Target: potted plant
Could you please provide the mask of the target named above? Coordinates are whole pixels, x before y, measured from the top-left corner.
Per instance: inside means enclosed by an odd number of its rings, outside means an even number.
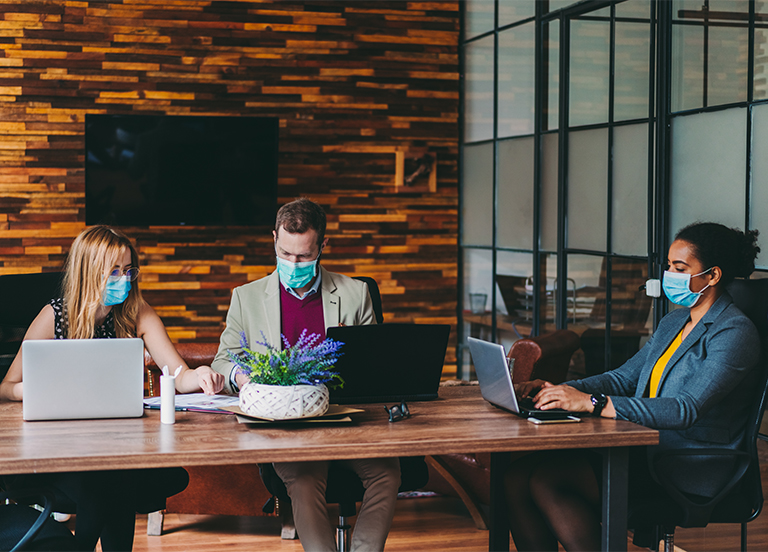
[[[253,343],[264,348],[266,352],[258,352],[249,347],[245,333],[241,333],[241,352],[236,354],[229,350],[228,355],[240,372],[246,374],[250,381],[240,390],[240,409],[251,416],[283,420],[323,415],[328,409],[329,401],[328,385],[332,387],[344,385],[338,373],[330,370],[341,354],[339,350],[343,343],[330,339],[320,340],[320,334],[307,334],[306,328],[293,346],[281,335],[285,347],[281,350],[269,343],[262,331],[262,340]]]

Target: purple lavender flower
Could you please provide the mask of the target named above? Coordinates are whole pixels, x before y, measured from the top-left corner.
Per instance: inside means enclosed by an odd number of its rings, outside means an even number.
[[[344,343],[329,339],[321,340],[319,334],[310,334],[304,329],[295,344],[291,345],[283,334],[281,340],[284,346],[281,350],[270,344],[262,331],[260,341],[254,341],[254,348],[249,347],[245,333],[241,333],[240,345],[241,351],[236,353],[231,350],[227,351],[229,359],[236,365],[238,370],[247,375],[252,382],[275,385],[291,385],[302,384],[315,385],[324,384],[334,387],[343,385],[343,380],[337,373],[330,370],[341,355],[340,349]],[[253,349],[262,348],[264,352]]]

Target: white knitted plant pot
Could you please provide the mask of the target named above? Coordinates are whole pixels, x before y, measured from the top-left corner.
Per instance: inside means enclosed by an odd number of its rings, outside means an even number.
[[[248,383],[240,390],[240,409],[250,416],[282,420],[323,415],[328,410],[329,402],[329,391],[325,385],[305,385],[283,386]]]

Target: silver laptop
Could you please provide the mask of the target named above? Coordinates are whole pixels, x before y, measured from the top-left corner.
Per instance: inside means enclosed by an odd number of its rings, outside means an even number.
[[[508,365],[504,346],[470,337],[468,341],[472,358],[483,398],[492,404],[532,421],[567,420],[578,421],[577,413],[560,409],[542,410],[536,409],[531,398],[518,399],[514,390],[511,373]]]
[[[22,342],[23,398],[23,420],[54,420],[139,417],[143,415],[144,366],[143,357],[144,346],[142,338],[125,339],[96,339],[30,340]]]

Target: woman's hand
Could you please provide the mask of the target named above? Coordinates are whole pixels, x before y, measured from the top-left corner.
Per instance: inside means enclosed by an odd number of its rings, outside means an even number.
[[[542,410],[546,410],[556,408],[577,412],[592,412],[594,407],[591,401],[591,396],[576,389],[566,384],[554,385],[548,382],[544,382],[544,384],[533,399],[536,407]]]
[[[212,395],[220,392],[224,388],[225,378],[223,375],[213,371],[211,367],[206,365],[202,365],[191,371],[196,375],[198,385],[205,394]]]
[[[540,379],[528,381],[519,384],[515,384],[515,391],[518,396],[522,398],[527,397],[533,392],[538,390],[542,388],[546,385],[552,385],[550,383]]]

